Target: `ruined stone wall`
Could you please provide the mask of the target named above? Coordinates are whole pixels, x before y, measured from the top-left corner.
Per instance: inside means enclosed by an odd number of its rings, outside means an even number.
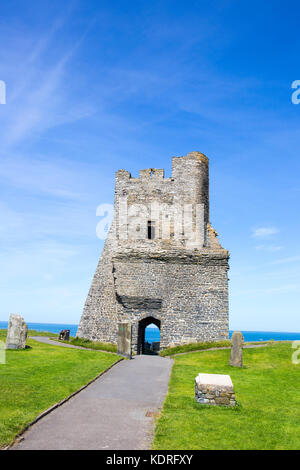
[[[116,248],[115,235],[115,224],[113,222],[109,231],[103,251],[101,256],[86,300],[77,333],[78,337],[86,338],[94,341],[109,342],[117,343],[117,323],[118,321],[116,307],[116,296],[112,268],[112,254]]]
[[[113,261],[116,293],[118,300],[118,316],[125,321],[129,321],[135,324],[144,317],[152,316],[161,321],[160,339],[162,348],[187,343],[201,341],[223,340],[228,338],[228,323],[227,258],[222,255],[208,255],[204,257],[200,255],[189,256],[185,253],[180,259],[176,251],[171,254],[161,252],[159,258],[149,258],[145,259],[141,253],[135,253],[125,256],[121,254],[116,256]],[[137,331],[133,333],[133,345],[136,349],[137,341]]]
[[[208,159],[200,152],[193,152],[185,157],[174,157],[172,161],[172,177],[164,178],[163,170],[149,169],[140,171],[140,178],[132,178],[129,172],[121,169],[116,175],[115,202],[114,219],[87,298],[77,335],[94,340],[117,343],[117,321],[130,321],[133,326],[133,344],[136,349],[137,340],[138,320],[151,316],[161,321],[161,347],[199,341],[221,340],[228,338],[228,281],[227,274],[229,253],[219,245],[216,232],[209,225]],[[178,213],[173,208],[185,204],[191,205],[191,228],[197,236],[192,243],[187,234],[186,226],[178,222]],[[155,239],[147,239],[147,223],[150,220],[155,222]],[[202,219],[195,218],[197,204],[203,204]],[[159,204],[159,213],[152,212],[155,203]],[[123,216],[125,211],[128,215],[127,220]]]

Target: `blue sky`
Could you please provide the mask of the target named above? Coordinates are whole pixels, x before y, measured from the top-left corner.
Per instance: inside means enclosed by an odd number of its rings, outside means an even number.
[[[297,2],[219,1],[52,1],[27,2],[12,0],[1,5],[0,50],[0,79],[5,81],[7,89],[6,104],[0,106],[0,191],[1,291],[0,320],[6,320],[10,313],[20,313],[30,322],[77,323],[104,243],[96,237],[96,209],[99,204],[113,202],[115,171],[123,167],[136,176],[139,168],[158,167],[171,171],[171,158],[197,149],[210,157],[211,195],[211,222],[220,234],[220,241],[231,253],[230,268],[230,328],[247,330],[300,331],[299,319],[300,277],[299,209],[300,189],[299,172],[300,106],[291,102],[291,83],[299,78],[299,22],[300,8]]]

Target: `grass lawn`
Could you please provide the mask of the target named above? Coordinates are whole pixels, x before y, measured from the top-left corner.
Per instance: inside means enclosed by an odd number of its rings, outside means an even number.
[[[153,448],[157,450],[235,449],[300,449],[300,365],[292,364],[291,358],[293,350],[290,343],[274,343],[264,347],[252,349],[244,349],[244,360],[245,368],[239,369],[228,365],[231,350],[208,351],[186,354],[175,358],[167,397],[160,417],[157,423]],[[200,372],[207,373],[229,374],[231,376],[239,405],[233,408],[217,407],[198,404],[194,398],[194,379]]]
[[[110,366],[120,357],[115,354],[110,354],[93,351],[78,350],[44,344],[28,339],[27,344],[30,348],[23,350],[12,350],[6,351],[6,364],[0,364],[0,448],[11,442],[18,433],[40,413],[77,390]],[[5,342],[6,331],[0,329],[0,340]]]
[[[38,331],[30,329],[28,331],[28,336],[39,336],[50,337],[50,336],[59,338],[58,337],[59,335],[55,333],[52,333],[44,331]],[[6,334],[7,330],[5,329],[0,329],[0,340],[6,337]]]

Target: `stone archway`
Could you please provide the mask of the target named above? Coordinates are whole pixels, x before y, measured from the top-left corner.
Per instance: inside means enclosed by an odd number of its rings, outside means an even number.
[[[152,316],[149,316],[139,321],[138,326],[138,335],[137,350],[137,354],[143,354],[145,351],[144,347],[145,345],[145,330],[147,326],[153,323],[154,324],[160,329],[161,325],[161,321]]]

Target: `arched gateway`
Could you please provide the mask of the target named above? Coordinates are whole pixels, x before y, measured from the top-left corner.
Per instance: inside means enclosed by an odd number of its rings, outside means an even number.
[[[118,323],[129,322],[132,326],[132,346],[136,353],[142,352],[145,329],[149,321],[160,326],[160,349],[190,342],[219,340],[228,339],[228,279],[227,274],[229,253],[219,245],[216,232],[209,223],[209,193],[208,158],[200,152],[193,152],[184,157],[173,157],[172,162],[172,176],[165,179],[163,170],[151,169],[141,170],[139,178],[134,178],[125,170],[117,171],[116,178],[114,216],[96,272],[87,298],[77,334],[81,337],[97,341],[117,343]]]
[[[137,350],[137,354],[143,354],[146,352],[145,347],[145,333],[146,329],[149,325],[153,324],[159,328],[160,330],[161,324],[160,320],[157,319],[151,316],[149,316],[139,321],[138,326],[138,333]]]

